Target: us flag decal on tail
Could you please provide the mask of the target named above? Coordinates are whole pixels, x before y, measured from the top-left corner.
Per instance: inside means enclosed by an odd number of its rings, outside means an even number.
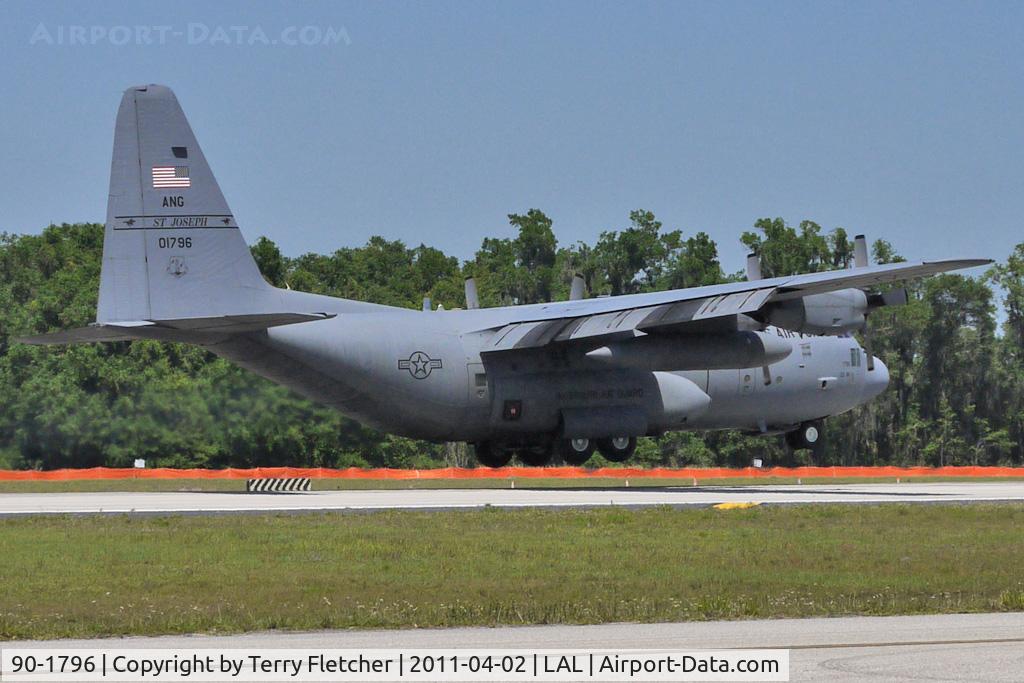
[[[188,167],[178,166],[154,166],[152,169],[152,178],[153,188],[187,188],[191,187]]]

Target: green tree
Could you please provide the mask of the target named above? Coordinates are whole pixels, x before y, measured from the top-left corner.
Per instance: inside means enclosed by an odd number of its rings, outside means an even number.
[[[469,461],[465,446],[443,446],[383,435],[232,365],[198,347],[147,341],[62,347],[35,347],[12,343],[12,336],[83,326],[94,320],[104,226],[92,224],[50,226],[38,235],[0,235],[0,444],[0,466],[57,468],[129,464],[137,456],[157,465],[222,467],[268,465],[428,467]],[[1024,250],[1024,243],[982,280],[948,274],[909,284],[909,304],[871,313],[875,352],[889,365],[890,389],[871,403],[826,421],[831,445],[825,464],[1022,464],[1024,454]],[[632,211],[626,229],[602,233],[595,244],[578,243],[559,249],[551,220],[538,209],[508,216],[516,237],[484,239],[473,260],[464,264],[434,248],[372,237],[365,246],[288,258],[267,238],[258,239],[251,250],[266,280],[279,286],[418,309],[424,295],[447,307],[463,305],[462,277],[476,275],[483,306],[564,299],[573,273],[582,273],[593,295],[709,285],[725,279],[715,242],[703,231],[684,238],[681,230],[666,231],[650,211]],[[648,466],[747,465],[756,457],[775,463],[807,463],[807,453],[787,454],[777,438],[716,432],[670,434],[640,441],[636,461]],[[842,227],[825,234],[812,220],[791,229],[782,219],[761,219],[740,239],[761,255],[766,276],[849,266],[853,246]],[[891,243],[879,239],[871,247],[877,264],[903,260]],[[999,288],[1006,321],[998,335],[992,285]]]
[[[787,225],[782,218],[763,218],[756,220],[753,227],[761,233],[748,231],[741,234],[741,242],[752,252],[760,255],[762,275],[766,278],[825,270],[836,258],[830,250],[828,240],[822,235],[820,226],[812,221],[806,220],[800,222],[799,231]]]
[[[681,234],[679,230],[661,234],[662,223],[656,219],[652,212],[644,210],[635,210],[630,213],[630,227],[620,231],[606,231],[601,234],[594,248],[594,256],[597,266],[603,273],[611,295],[631,294],[656,288],[672,252],[680,247]]]

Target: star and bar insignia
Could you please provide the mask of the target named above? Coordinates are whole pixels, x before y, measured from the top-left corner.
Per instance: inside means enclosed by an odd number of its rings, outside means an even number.
[[[430,376],[431,372],[436,369],[442,369],[443,364],[441,359],[432,359],[425,352],[419,351],[414,351],[408,359],[400,359],[398,362],[398,369],[403,370],[407,370],[414,379],[424,379]]]

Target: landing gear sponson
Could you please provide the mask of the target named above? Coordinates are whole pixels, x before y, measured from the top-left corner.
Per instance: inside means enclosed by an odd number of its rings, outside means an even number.
[[[479,442],[474,445],[477,460],[483,466],[496,468],[506,466],[515,455],[525,466],[540,467],[549,464],[556,452],[567,465],[579,466],[585,464],[597,450],[608,460],[614,462],[624,462],[632,456],[636,448],[637,438],[632,435],[599,439],[577,438],[554,439],[546,443],[523,445],[504,444],[492,441]]]
[[[581,466],[588,462],[595,452],[599,452],[607,460],[618,463],[625,462],[634,454],[638,439],[632,435],[599,439],[577,438],[553,439],[545,443],[518,445],[491,441],[479,442],[474,445],[477,459],[481,465],[494,468],[507,466],[515,455],[525,466],[538,467],[547,466],[557,453],[566,464],[573,466]],[[802,423],[795,429],[784,433],[785,443],[794,451],[804,449],[811,450],[814,456],[820,456],[825,449],[823,420],[818,419]]]

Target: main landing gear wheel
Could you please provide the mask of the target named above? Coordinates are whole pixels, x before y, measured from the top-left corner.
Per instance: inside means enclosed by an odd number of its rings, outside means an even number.
[[[637,441],[636,437],[627,437],[623,436],[597,440],[597,448],[606,459],[615,462],[623,462],[632,456],[636,448]]]
[[[510,461],[513,454],[510,450],[498,447],[492,442],[479,442],[474,445],[475,453],[478,463],[484,466],[494,468],[505,467]]]
[[[548,464],[551,459],[553,454],[553,450],[550,444],[522,448],[517,450],[517,455],[520,461],[525,465],[531,467],[542,467]]]
[[[818,420],[803,423],[795,430],[785,434],[786,443],[794,450],[805,449],[810,449],[815,452],[819,451],[823,446],[824,431],[822,422]]]
[[[559,445],[559,450],[563,459],[567,464],[577,466],[582,465],[588,461],[593,455],[595,448],[595,444],[593,440],[585,438],[577,438],[573,439],[562,439]]]

